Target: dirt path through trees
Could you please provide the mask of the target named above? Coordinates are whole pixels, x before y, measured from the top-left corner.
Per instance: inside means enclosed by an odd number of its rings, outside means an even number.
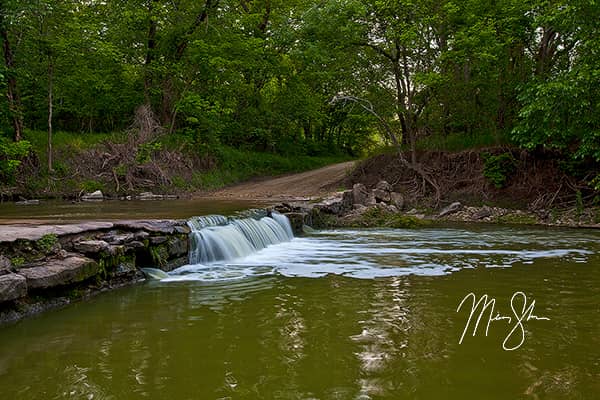
[[[303,200],[322,197],[339,189],[336,184],[340,183],[351,170],[355,164],[355,160],[331,165],[311,171],[268,179],[247,182],[228,187],[214,192],[211,197],[221,198],[244,199],[267,200]]]

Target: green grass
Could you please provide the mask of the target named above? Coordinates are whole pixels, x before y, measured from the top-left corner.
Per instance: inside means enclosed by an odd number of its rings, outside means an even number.
[[[201,149],[196,147],[188,137],[176,134],[162,136],[159,140],[163,149],[180,150],[185,154],[190,155],[204,151],[206,155],[216,160],[216,167],[210,170],[198,171],[194,173],[191,181],[178,176],[173,177],[171,187],[156,187],[156,191],[162,193],[201,190],[211,190],[257,177],[271,176],[304,171],[347,160],[348,156],[319,156],[285,155],[238,149],[222,145]],[[49,174],[47,170],[47,133],[42,131],[26,131],[25,137],[32,145],[32,149],[37,155],[41,169],[37,175],[29,177],[23,191],[29,197],[48,196],[55,196],[63,194],[73,194],[80,191],[91,192],[98,190],[109,193],[112,186],[112,177],[110,182],[99,181],[95,179],[86,179],[82,177],[72,177],[73,161],[61,159],[61,155],[72,154],[91,148],[106,140],[120,142],[125,138],[125,133],[86,133],[56,132],[53,137],[54,161],[54,173]]]
[[[78,150],[87,149],[105,140],[122,140],[124,134],[112,133],[79,133],[59,131],[53,133],[53,138],[52,142],[54,150],[70,146]],[[32,148],[40,158],[46,158],[47,150],[47,132],[43,131],[38,131],[26,130],[23,138],[32,144]]]

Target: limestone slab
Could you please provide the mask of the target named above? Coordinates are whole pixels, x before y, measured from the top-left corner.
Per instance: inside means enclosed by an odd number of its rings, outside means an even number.
[[[71,256],[64,259],[56,259],[50,260],[38,266],[34,267],[21,269],[19,273],[27,279],[27,286],[31,289],[41,289],[65,285],[82,281],[98,273],[99,269],[98,263],[93,260],[86,257],[76,256]]]

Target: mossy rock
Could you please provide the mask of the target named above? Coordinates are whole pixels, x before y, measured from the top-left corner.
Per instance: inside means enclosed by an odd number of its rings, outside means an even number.
[[[49,252],[59,243],[57,235],[53,234],[47,234],[35,242],[35,247],[36,245],[37,249],[44,253],[48,253]]]
[[[532,225],[538,224],[539,222],[535,216],[527,214],[515,214],[511,213],[509,214],[503,215],[496,218],[496,223],[507,224]]]
[[[167,245],[162,245],[154,246],[150,246],[149,249],[154,265],[160,267],[166,266],[169,258],[169,253]]]

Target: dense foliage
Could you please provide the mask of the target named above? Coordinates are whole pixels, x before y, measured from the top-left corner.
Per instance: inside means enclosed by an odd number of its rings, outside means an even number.
[[[499,143],[509,140],[525,148],[549,147],[585,160],[600,161],[600,6],[596,0],[559,1],[551,0],[435,0],[336,0],[321,2],[302,0],[128,0],[111,1],[81,0],[3,0],[0,4],[0,29],[4,60],[0,74],[4,95],[0,108],[0,124],[5,136],[20,140],[24,129],[94,132],[124,131],[131,126],[135,109],[142,104],[149,105],[168,134],[185,136],[202,152],[224,146],[255,151],[294,155],[361,154],[378,142],[403,145],[414,154],[420,142],[459,135]]]

